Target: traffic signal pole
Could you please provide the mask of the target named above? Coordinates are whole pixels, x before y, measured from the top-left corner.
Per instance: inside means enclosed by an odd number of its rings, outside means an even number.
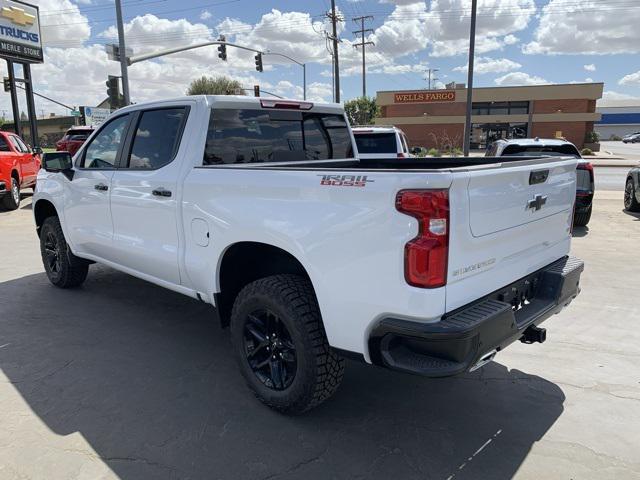
[[[122,13],[121,0],[115,0],[119,47],[119,57],[121,68],[122,85],[124,101],[124,107],[130,104],[129,82],[128,77],[128,63],[126,55],[124,31]]]

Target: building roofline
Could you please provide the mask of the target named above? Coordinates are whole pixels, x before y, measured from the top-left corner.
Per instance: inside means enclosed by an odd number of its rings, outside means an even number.
[[[597,85],[604,85],[604,82],[582,82],[580,83],[553,83],[537,85],[516,85],[481,87],[473,87],[473,90],[504,89],[517,88],[540,88],[547,87],[570,86]],[[375,93],[397,93],[402,92],[425,91],[440,91],[463,90],[467,90],[466,85],[464,88],[444,89],[437,89],[433,90],[416,88],[417,89],[395,90],[379,90]]]

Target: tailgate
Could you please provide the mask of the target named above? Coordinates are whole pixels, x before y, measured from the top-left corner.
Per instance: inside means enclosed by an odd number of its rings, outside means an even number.
[[[572,211],[576,193],[576,158],[503,163],[495,167],[474,169],[464,172],[455,172],[450,192],[452,205],[447,288],[447,311],[457,308],[492,292],[549,264],[568,253],[570,244]]]

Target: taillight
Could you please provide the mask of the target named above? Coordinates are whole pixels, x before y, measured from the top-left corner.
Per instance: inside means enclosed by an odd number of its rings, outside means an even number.
[[[405,245],[405,280],[412,286],[424,288],[436,288],[446,285],[447,274],[449,235],[449,200],[448,189],[440,190],[401,190],[396,197],[396,209],[402,213],[409,215],[417,219],[419,228],[417,236]]]
[[[592,163],[588,162],[583,162],[585,163],[578,163],[577,168],[578,169],[586,170],[589,171],[590,177],[592,181],[594,178],[594,168]]]
[[[283,100],[267,100],[261,99],[260,102],[262,108],[271,108],[286,109],[305,110],[309,110],[315,105],[311,102],[303,102]]]

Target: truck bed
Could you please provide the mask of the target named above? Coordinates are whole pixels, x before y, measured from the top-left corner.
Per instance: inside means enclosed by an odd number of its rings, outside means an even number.
[[[381,171],[398,171],[398,170],[415,172],[426,171],[443,171],[485,168],[499,168],[504,165],[520,165],[539,164],[555,162],[562,157],[537,157],[533,156],[527,157],[517,156],[519,157],[426,157],[373,159],[359,160],[355,159],[319,161],[315,160],[290,162],[252,163],[221,165],[212,165],[202,166],[197,168],[254,168],[262,170],[269,169],[324,170],[367,171],[372,170]]]

